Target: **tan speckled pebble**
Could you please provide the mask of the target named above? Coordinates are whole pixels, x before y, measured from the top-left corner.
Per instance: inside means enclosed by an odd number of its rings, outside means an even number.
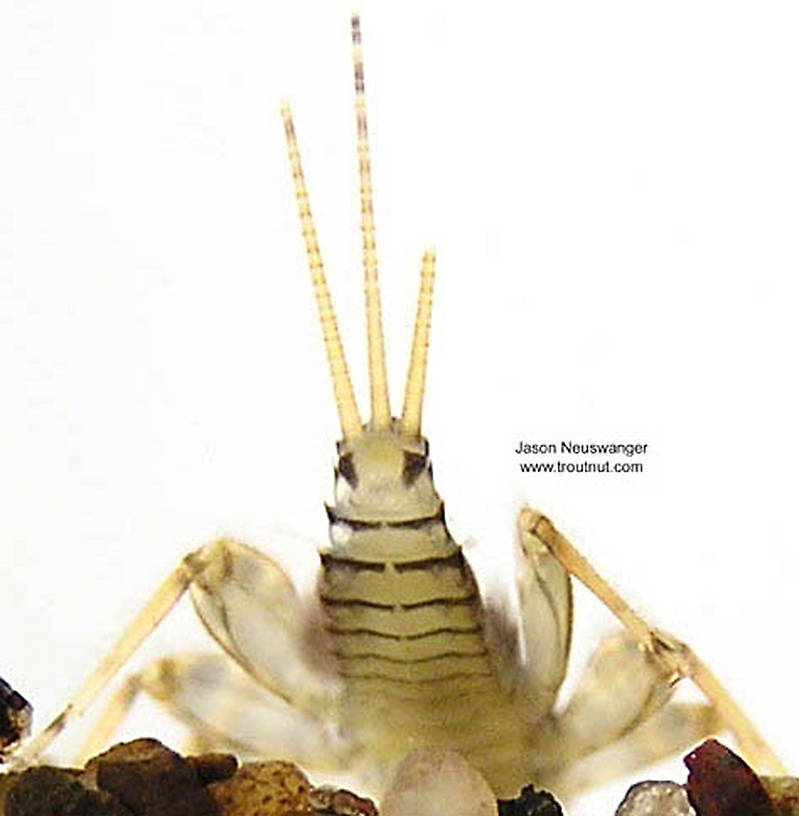
[[[222,816],[284,816],[290,813],[305,813],[311,810],[309,798],[310,785],[304,774],[292,763],[280,761],[246,763],[229,779],[211,784],[206,788],[219,806]]]
[[[381,816],[497,816],[496,798],[482,775],[475,769],[457,752],[441,748],[428,747],[412,751],[395,769],[379,808]]]

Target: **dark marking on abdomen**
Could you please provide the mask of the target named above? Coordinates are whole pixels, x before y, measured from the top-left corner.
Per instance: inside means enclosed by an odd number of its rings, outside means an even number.
[[[333,569],[337,568],[350,570],[358,572],[359,571],[382,572],[385,568],[385,564],[381,562],[372,562],[338,556],[326,553],[320,553],[320,559],[324,569]]]
[[[382,674],[373,672],[360,674],[352,672],[339,671],[340,676],[351,679],[372,680],[378,680],[386,682],[413,685],[421,685],[448,682],[458,679],[485,678],[491,679],[495,676],[490,672],[455,672],[437,677],[420,679],[399,678],[387,676]]]
[[[395,563],[394,567],[398,573],[403,573],[415,570],[424,570],[448,568],[456,568],[463,572],[465,571],[465,559],[460,549],[452,555]]]
[[[488,656],[487,650],[484,646],[478,650],[471,652],[460,652],[456,651],[442,652],[431,656],[399,658],[372,652],[366,652],[355,654],[348,654],[338,651],[333,651],[332,654],[340,660],[356,661],[366,659],[378,660],[397,665],[408,665],[429,663],[444,659],[463,658],[476,658]]]
[[[480,604],[480,595],[475,591],[465,597],[461,598],[437,598],[414,603],[400,604],[401,610],[411,610],[436,606],[446,607],[467,606],[476,606]]]
[[[339,516],[333,506],[325,505],[326,510],[330,524],[341,525],[346,527],[353,531],[369,529],[379,529],[383,528],[398,529],[420,529],[440,523],[444,524],[444,507],[442,502],[438,510],[431,515],[398,520],[367,520],[350,518]]]
[[[338,599],[321,596],[321,600],[325,605],[333,607],[359,607],[383,610],[392,611],[396,610],[395,605],[378,603],[356,599]]]
[[[412,641],[445,634],[478,634],[483,630],[481,625],[477,624],[463,627],[441,627],[421,632],[401,635],[363,627],[349,629],[333,625],[324,626],[325,631],[335,635],[355,636],[360,635],[368,635],[394,641]]]

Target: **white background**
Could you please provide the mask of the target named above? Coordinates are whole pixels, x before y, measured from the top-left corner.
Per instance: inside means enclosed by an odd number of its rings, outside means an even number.
[[[421,251],[434,244],[439,263],[425,425],[451,526],[484,574],[498,568],[493,584],[507,584],[513,516],[524,500],[546,511],[642,611],[693,644],[740,699],[791,767],[799,768],[795,671],[797,397],[795,391],[799,118],[796,109],[798,15],[794,3],[687,2],[444,3],[362,4],[380,258],[394,404],[400,400]],[[277,106],[284,96],[292,102],[317,224],[357,391],[366,395],[347,3],[105,2],[5,2],[0,13],[0,325],[0,535],[3,635],[0,672],[33,701],[40,725],[52,716],[152,588],[187,550],[225,532],[264,546],[307,583],[324,529],[337,425],[300,240]],[[521,476],[513,450],[521,440],[638,441],[649,443],[643,476]],[[141,659],[205,643],[188,608],[177,612]],[[580,653],[613,623],[582,593],[578,594]],[[179,736],[144,706],[127,733]],[[577,812],[611,813],[626,787],[624,781]],[[657,774],[684,778],[677,759]]]

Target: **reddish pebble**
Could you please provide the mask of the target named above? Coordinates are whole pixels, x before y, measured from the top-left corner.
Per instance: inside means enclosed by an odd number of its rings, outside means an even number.
[[[743,760],[716,740],[706,741],[684,759],[689,772],[686,788],[690,802],[699,816],[777,816],[775,808],[757,776]]]

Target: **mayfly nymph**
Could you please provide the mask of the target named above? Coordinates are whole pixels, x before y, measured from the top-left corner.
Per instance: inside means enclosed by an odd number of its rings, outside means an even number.
[[[322,550],[317,600],[311,613],[280,566],[259,550],[225,537],[188,554],[156,591],[64,710],[36,737],[10,756],[11,763],[31,763],[70,721],[81,714],[188,590],[202,623],[223,650],[214,656],[167,658],[128,678],[111,700],[89,739],[89,753],[106,742],[141,690],[163,701],[193,729],[200,744],[295,760],[310,771],[353,772],[378,789],[390,768],[415,747],[433,745],[455,749],[484,774],[496,794],[509,799],[531,780],[563,796],[669,755],[722,728],[734,731],[743,751],[760,768],[780,768],[779,761],[719,682],[685,644],[646,625],[542,514],[526,507],[518,513],[518,621],[486,606],[465,555],[447,529],[443,501],[435,489],[427,440],[422,434],[422,415],[436,253],[425,250],[403,405],[398,417],[391,411],[382,330],[360,26],[357,15],[352,19],[357,137],[370,387],[370,418],[363,421],[355,398],[324,273],[289,105],[281,109],[301,227],[340,421],[333,503],[327,507],[330,543]],[[568,702],[558,711],[554,706],[569,660],[572,623],[571,574],[586,584],[624,624],[624,630],[602,641]],[[704,704],[670,700],[676,681],[690,677],[708,698]],[[616,761],[581,773],[601,749],[614,745]],[[257,722],[250,714],[255,704],[270,712]]]

